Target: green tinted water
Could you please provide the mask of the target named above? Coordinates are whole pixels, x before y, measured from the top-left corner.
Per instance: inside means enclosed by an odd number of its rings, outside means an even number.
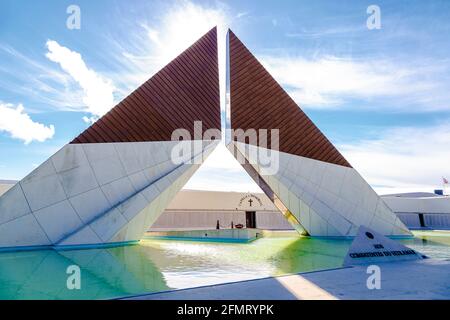
[[[75,250],[58,252],[50,250],[0,253],[0,299],[103,299],[128,295],[191,287],[294,273],[340,267],[351,241],[341,240],[327,240],[291,237],[263,238],[248,244],[159,240],[144,240],[137,245],[103,249]],[[435,235],[423,234],[412,240],[402,240],[405,244],[432,257],[443,259],[450,259],[450,234]],[[78,265],[81,271],[81,290],[69,290],[66,283],[68,276],[65,271],[69,265]]]

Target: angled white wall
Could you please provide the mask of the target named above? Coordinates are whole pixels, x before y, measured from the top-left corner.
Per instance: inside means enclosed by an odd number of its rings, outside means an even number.
[[[359,226],[364,225],[384,235],[393,236],[407,236],[412,235],[408,229],[360,175],[355,169],[286,153],[263,148],[238,142],[231,142],[228,148],[235,146],[239,151],[249,162],[254,170],[258,173],[258,177],[264,181],[282,203],[295,217],[310,236],[327,236],[348,237],[356,235]],[[259,154],[267,154],[271,152],[276,155],[277,167],[276,172],[268,173],[261,164]]]
[[[147,229],[163,211],[171,199],[182,187],[202,162],[217,145],[217,141],[202,141],[198,153],[180,164],[175,164],[171,159],[172,148],[180,143],[176,141],[157,142],[68,144],[17,184],[0,198],[0,247],[56,246],[94,244],[100,244],[139,240]]]

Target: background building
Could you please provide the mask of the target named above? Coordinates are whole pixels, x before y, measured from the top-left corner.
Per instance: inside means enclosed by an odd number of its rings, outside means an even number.
[[[450,197],[428,193],[421,192],[419,193],[415,193],[395,194],[382,196],[382,198],[386,203],[404,223],[406,225],[411,229],[421,228],[440,229],[450,229]]]
[[[292,230],[292,227],[265,194],[261,193],[248,193],[209,191],[186,190],[182,190],[176,196],[165,211],[158,219],[150,230],[198,229],[215,229],[218,220],[221,228],[230,228],[232,222],[234,226],[241,223],[244,227],[277,230]]]

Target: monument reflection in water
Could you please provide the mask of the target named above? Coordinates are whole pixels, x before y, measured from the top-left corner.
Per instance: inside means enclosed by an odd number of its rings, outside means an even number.
[[[340,267],[351,242],[347,240],[330,240],[302,237],[276,237],[274,238],[262,238],[250,243],[199,242],[187,241],[144,240],[137,245],[110,248],[63,251],[44,250],[38,251],[0,253],[0,299],[104,299],[124,296],[222,283]],[[450,238],[449,234],[421,233],[414,239],[400,241],[406,245],[433,258],[450,259]],[[70,275],[66,273],[68,266],[79,265],[81,272],[81,290],[71,290],[67,289],[67,280]]]

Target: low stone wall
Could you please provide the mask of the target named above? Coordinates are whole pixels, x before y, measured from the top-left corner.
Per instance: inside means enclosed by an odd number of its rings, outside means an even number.
[[[150,231],[145,234],[145,238],[153,238],[172,239],[195,240],[202,239],[209,240],[240,241],[246,242],[254,240],[259,237],[262,236],[262,232],[258,229],[218,229],[213,230],[197,230],[175,231]]]
[[[184,230],[188,229],[192,230],[207,229],[215,229],[218,220],[222,229],[226,229],[231,228],[231,224],[233,221],[233,225],[241,224],[245,226],[246,222],[245,211],[193,211],[171,210],[166,210],[158,219],[150,229],[149,231],[172,230]],[[261,229],[286,230],[293,230],[292,226],[289,224],[281,213],[277,211],[256,211],[256,228]]]

